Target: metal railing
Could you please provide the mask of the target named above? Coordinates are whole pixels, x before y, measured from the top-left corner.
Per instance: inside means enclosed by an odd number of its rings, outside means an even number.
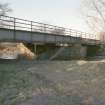
[[[61,27],[56,26],[42,23],[38,22],[31,21],[23,19],[15,18],[16,17],[4,16],[0,16],[0,28],[3,28],[15,30],[20,30],[24,31],[37,32],[50,34],[59,35],[72,36],[78,38],[78,37],[81,38],[81,39],[86,41],[88,39],[93,40],[97,40],[96,36],[92,34],[87,33],[75,30]]]
[[[60,35],[66,35],[78,37],[86,37],[88,38],[89,37],[90,39],[91,35],[93,39],[93,35],[91,34],[79,31],[66,28],[56,26],[42,23],[38,22],[31,21],[17,18],[8,16],[0,16],[0,28],[5,28],[18,30],[22,30],[36,32],[46,33],[50,33]]]

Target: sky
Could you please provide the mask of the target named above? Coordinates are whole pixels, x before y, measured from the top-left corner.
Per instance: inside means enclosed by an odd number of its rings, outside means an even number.
[[[13,9],[13,12],[9,15],[11,16],[30,20],[46,23],[54,25],[56,25],[67,28],[70,28],[86,32],[90,31],[89,30],[85,22],[85,18],[84,20],[83,18],[80,11],[81,11],[81,6],[80,8],[81,0],[0,0],[0,2],[5,3],[9,3],[11,8]]]

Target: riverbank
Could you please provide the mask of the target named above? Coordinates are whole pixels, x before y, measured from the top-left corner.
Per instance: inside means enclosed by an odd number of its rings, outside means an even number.
[[[105,61],[77,61],[34,61],[36,60],[31,61],[25,60],[3,61],[0,60],[0,105],[105,105],[105,77]]]

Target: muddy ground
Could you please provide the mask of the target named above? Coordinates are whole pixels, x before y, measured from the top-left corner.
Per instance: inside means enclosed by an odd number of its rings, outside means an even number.
[[[46,61],[38,61],[32,60],[34,61],[20,60],[9,61],[4,60],[0,60],[0,105],[105,105],[105,60],[95,61]]]

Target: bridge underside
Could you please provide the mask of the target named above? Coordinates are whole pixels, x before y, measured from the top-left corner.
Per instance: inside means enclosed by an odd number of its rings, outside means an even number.
[[[47,59],[54,60],[58,60],[56,59],[60,60],[64,60],[77,59],[84,59],[89,57],[94,56],[96,55],[96,51],[97,53],[101,48],[101,46],[90,45],[88,46],[80,44],[69,44],[68,46],[66,45],[50,44],[30,44],[32,43],[27,44],[25,43],[26,46],[30,49],[31,49],[31,51],[35,53],[36,56],[37,54],[37,59],[43,60]]]

